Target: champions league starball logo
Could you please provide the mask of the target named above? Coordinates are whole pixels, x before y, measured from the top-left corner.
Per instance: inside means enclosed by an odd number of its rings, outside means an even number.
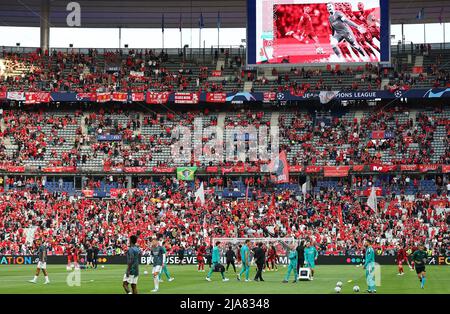
[[[278,100],[284,100],[285,96],[284,93],[277,93],[277,96],[276,96]]]
[[[395,97],[399,98],[403,95],[402,91],[398,90],[397,89],[394,93]]]

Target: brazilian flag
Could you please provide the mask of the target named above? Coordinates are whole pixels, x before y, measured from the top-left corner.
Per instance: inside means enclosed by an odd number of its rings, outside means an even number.
[[[187,181],[193,181],[195,172],[197,169],[197,167],[178,167],[177,170],[177,178],[178,180]]]

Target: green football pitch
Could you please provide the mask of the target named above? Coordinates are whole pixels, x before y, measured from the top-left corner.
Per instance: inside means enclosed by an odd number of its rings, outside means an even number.
[[[213,273],[211,283],[205,280],[206,273],[197,272],[196,266],[169,266],[169,270],[175,280],[169,283],[164,276],[158,293],[179,294],[275,294],[279,293],[294,294],[326,294],[333,293],[337,282],[341,280],[343,284],[341,293],[348,293],[355,294],[352,289],[354,285],[358,285],[362,290],[358,294],[365,293],[366,287],[363,268],[351,265],[335,266],[318,265],[316,269],[316,275],[313,281],[293,283],[281,283],[288,268],[281,266],[277,272],[263,272],[264,282],[238,282],[233,271],[225,274],[231,280],[223,283],[219,273]],[[41,273],[37,285],[27,282],[34,276],[35,266],[29,265],[0,265],[0,294],[123,294],[122,283],[125,265],[107,265],[96,270],[81,270],[79,280],[80,286],[68,286],[67,279],[69,274],[64,265],[52,265],[48,266],[50,285],[43,285],[44,279]],[[381,281],[377,289],[377,293],[422,294],[426,293],[437,294],[450,294],[450,267],[444,266],[427,266],[427,279],[425,289],[420,289],[420,285],[415,272],[405,268],[405,275],[397,277],[397,266],[381,266]],[[145,270],[152,271],[143,265],[140,269],[138,288],[140,294],[148,294],[153,288],[153,281],[150,275],[144,275]],[[252,280],[256,270],[252,266],[250,274]]]

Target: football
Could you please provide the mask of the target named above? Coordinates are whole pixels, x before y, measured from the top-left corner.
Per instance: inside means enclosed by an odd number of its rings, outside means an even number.
[[[353,291],[355,292],[359,292],[360,291],[360,287],[356,285],[353,287]]]
[[[340,281],[339,280],[336,284],[337,287],[342,287],[343,283]]]
[[[337,286],[334,288],[334,290],[336,293],[340,293],[341,291],[341,287]]]

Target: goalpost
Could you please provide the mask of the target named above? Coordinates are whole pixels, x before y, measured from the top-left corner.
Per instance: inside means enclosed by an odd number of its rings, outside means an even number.
[[[225,251],[228,250],[228,247],[231,246],[235,252],[239,247],[239,245],[244,245],[245,241],[248,240],[252,243],[252,248],[256,246],[260,241],[268,249],[273,246],[275,247],[278,257],[278,264],[284,265],[288,264],[288,260],[287,255],[291,245],[294,244],[296,247],[299,241],[292,237],[284,238],[272,238],[213,238],[212,243],[213,245],[218,241],[222,242],[220,246],[222,251],[222,256],[224,256]],[[253,260],[253,253],[250,249],[250,256]]]

